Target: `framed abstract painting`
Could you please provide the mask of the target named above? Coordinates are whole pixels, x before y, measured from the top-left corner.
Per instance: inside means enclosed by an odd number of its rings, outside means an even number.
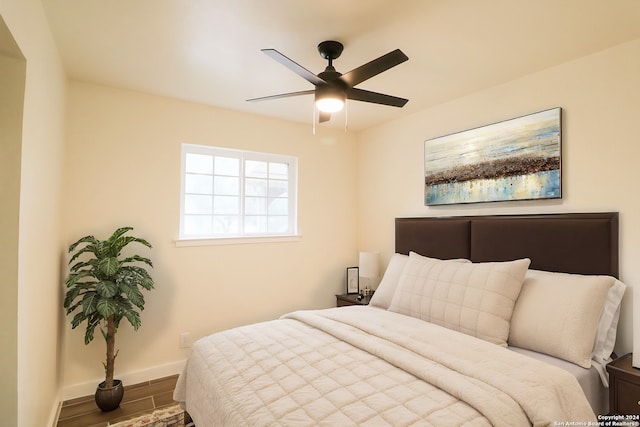
[[[424,142],[425,158],[425,205],[435,205],[561,198],[561,108],[556,108],[428,140]]]

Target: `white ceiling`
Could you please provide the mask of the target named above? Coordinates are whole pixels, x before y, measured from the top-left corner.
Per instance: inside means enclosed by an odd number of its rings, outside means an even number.
[[[346,46],[342,56],[333,63],[342,74],[399,47],[410,60],[363,83],[357,87],[410,99],[403,109],[353,101],[348,102],[348,129],[359,130],[564,62],[640,37],[640,1],[636,0],[193,0],[42,0],[51,28],[70,78],[208,104],[225,108],[310,123],[313,112],[312,96],[306,96],[251,103],[245,99],[314,88],[308,82],[260,52],[260,48],[274,48],[316,74],[327,65],[315,48],[322,40],[338,40]],[[344,115],[336,115],[331,126],[344,126]]]

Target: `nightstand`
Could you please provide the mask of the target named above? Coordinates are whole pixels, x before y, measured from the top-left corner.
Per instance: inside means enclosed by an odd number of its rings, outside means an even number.
[[[368,296],[364,297],[360,300],[357,299],[359,295],[357,294],[336,294],[336,307],[348,306],[355,305],[368,305],[373,294]]]
[[[630,353],[609,363],[606,368],[609,374],[609,381],[610,385],[609,392],[609,399],[610,405],[609,412],[612,414],[629,415],[640,413],[640,369],[632,367],[632,354]]]

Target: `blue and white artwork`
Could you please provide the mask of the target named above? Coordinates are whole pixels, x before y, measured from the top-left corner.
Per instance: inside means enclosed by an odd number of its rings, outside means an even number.
[[[540,199],[561,198],[561,108],[555,108],[525,116],[425,141],[425,205],[434,205]]]

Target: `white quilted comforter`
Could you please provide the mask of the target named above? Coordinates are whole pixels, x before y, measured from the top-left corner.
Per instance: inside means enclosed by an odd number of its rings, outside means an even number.
[[[490,343],[413,318],[374,308],[353,306],[326,310],[293,312],[278,320],[238,328],[214,334],[197,342],[176,387],[174,398],[183,403],[197,427],[218,426],[435,426],[553,426],[557,422],[595,422],[595,417],[575,378],[564,370],[527,357]]]

